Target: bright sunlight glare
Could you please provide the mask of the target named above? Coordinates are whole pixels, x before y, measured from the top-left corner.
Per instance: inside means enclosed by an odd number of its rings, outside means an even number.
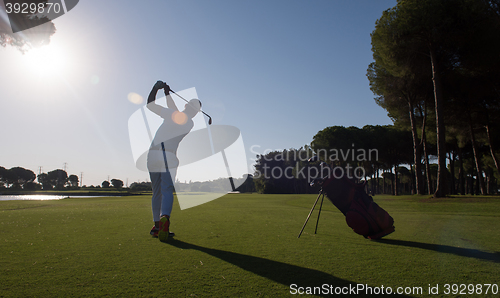
[[[56,45],[51,44],[44,46],[39,48],[35,48],[28,51],[24,56],[25,65],[29,71],[35,74],[42,76],[47,76],[62,75],[66,67],[66,55],[62,48]]]

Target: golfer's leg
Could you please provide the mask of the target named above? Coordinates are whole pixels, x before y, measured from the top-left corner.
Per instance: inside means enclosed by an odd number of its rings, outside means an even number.
[[[162,195],[161,212],[161,216],[166,215],[170,216],[172,210],[174,197],[173,193],[175,189],[174,184],[176,172],[176,168],[172,168],[161,174],[161,187]]]
[[[160,220],[160,215],[162,200],[161,177],[161,173],[159,172],[150,172],[150,176],[152,185],[152,208],[153,218],[154,222],[159,222]]]

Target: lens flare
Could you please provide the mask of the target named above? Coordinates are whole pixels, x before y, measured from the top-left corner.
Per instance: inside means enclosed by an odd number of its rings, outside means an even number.
[[[131,103],[136,104],[138,105],[143,103],[144,100],[142,96],[136,93],[132,92],[128,94],[128,99]]]
[[[56,45],[52,44],[50,45],[46,45],[39,48],[35,48],[30,50],[23,56],[24,62],[26,66],[30,72],[44,77],[51,76],[62,75],[68,68],[67,54],[64,49]]]
[[[172,119],[176,124],[181,125],[185,124],[187,121],[187,115],[185,113],[177,111],[174,111],[172,115]]]

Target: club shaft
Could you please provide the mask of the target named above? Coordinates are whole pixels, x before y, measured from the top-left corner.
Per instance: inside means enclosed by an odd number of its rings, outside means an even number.
[[[189,101],[184,98],[177,93],[170,89],[170,91],[182,99],[186,102],[189,103]],[[201,111],[203,114],[210,118],[211,118],[210,116],[203,111]]]

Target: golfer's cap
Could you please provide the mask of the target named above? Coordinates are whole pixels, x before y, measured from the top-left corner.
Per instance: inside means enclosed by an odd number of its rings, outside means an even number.
[[[189,106],[190,106],[197,111],[199,111],[200,110],[202,105],[201,103],[202,102],[197,99],[192,99],[188,102]]]

